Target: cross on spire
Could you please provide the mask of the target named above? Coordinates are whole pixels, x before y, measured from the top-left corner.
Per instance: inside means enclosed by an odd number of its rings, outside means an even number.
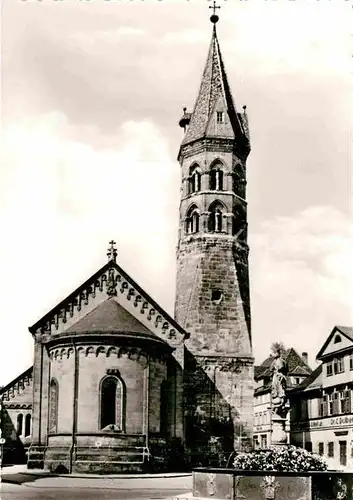
[[[213,1],[213,5],[208,7],[213,10],[213,13],[210,19],[213,24],[215,24],[217,23],[219,19],[218,15],[216,15],[216,9],[220,9],[221,7],[216,5],[216,1],[214,0]]]
[[[111,261],[116,262],[117,252],[116,246],[115,248],[116,242],[113,240],[112,239],[109,243],[110,246],[107,251],[108,261]]]

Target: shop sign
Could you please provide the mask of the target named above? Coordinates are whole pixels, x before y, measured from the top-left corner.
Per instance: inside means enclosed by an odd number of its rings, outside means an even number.
[[[309,423],[309,427],[312,428],[318,428],[322,427],[322,420],[318,420],[314,421],[310,421]]]
[[[353,416],[339,416],[337,417],[333,417],[329,419],[315,420],[309,421],[308,424],[310,429],[314,429],[324,427],[336,427],[349,425],[353,425]]]
[[[330,420],[330,425],[332,426],[336,426],[353,424],[353,416],[342,416],[338,417],[332,418]]]

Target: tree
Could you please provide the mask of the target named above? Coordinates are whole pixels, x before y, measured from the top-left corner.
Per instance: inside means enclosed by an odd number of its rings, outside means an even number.
[[[281,340],[280,342],[273,342],[271,345],[271,355],[273,356],[276,352],[280,352],[281,356],[285,355],[286,349],[284,344]]]

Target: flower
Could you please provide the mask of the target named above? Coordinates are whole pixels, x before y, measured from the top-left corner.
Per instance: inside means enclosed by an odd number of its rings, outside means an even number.
[[[242,470],[294,471],[298,472],[327,470],[327,464],[321,456],[311,453],[306,450],[290,445],[291,446],[276,447],[266,450],[255,450],[249,453],[241,453],[236,456],[233,465],[235,469]]]

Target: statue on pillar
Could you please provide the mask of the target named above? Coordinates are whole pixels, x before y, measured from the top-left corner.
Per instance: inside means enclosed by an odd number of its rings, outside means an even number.
[[[286,430],[286,419],[289,409],[289,404],[286,392],[287,385],[286,380],[288,372],[288,366],[283,356],[284,349],[282,345],[276,343],[273,348],[274,359],[273,360],[270,368],[272,377],[271,390],[271,419],[272,423],[271,444],[277,446],[282,446],[288,444],[288,438]]]
[[[274,358],[270,368],[272,377],[271,390],[271,409],[274,414],[280,417],[285,418],[289,408],[286,391],[287,386],[286,379],[288,372],[288,366],[282,355],[283,350],[280,345],[275,345],[274,350]]]

